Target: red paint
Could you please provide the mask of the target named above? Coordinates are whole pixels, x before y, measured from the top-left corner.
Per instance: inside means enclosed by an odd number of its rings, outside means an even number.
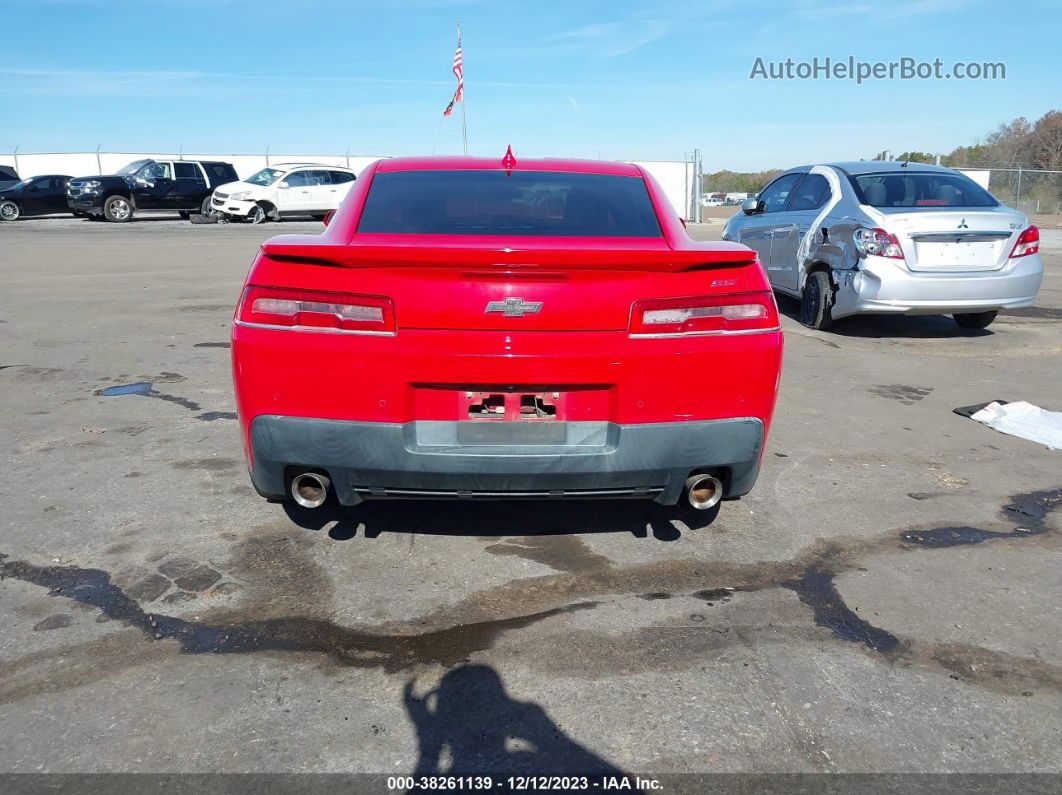
[[[269,329],[233,324],[233,369],[239,417],[246,446],[251,420],[261,414],[387,422],[468,419],[468,392],[511,393],[505,416],[518,412],[519,394],[545,394],[562,420],[605,420],[626,424],[755,416],[769,425],[775,401],[782,353],[782,335],[766,278],[751,249],[734,243],[692,241],[655,181],[637,165],[588,161],[522,160],[512,170],[571,171],[625,175],[645,180],[663,232],[662,238],[621,239],[354,234],[374,172],[422,169],[500,169],[499,161],[469,158],[404,158],[380,161],[368,167],[321,235],[285,235],[266,241],[249,272],[245,284],[283,290],[264,293],[297,301],[302,312],[314,302],[358,306],[359,297],[380,308],[393,334],[336,333],[321,326],[337,325],[311,310],[313,330]],[[699,319],[670,326],[645,325],[632,310],[761,303],[765,316],[751,319]],[[484,311],[488,303],[510,297],[543,304],[542,311],[517,317]],[[658,330],[695,333],[648,337]],[[238,309],[238,317],[249,318],[250,304]]]

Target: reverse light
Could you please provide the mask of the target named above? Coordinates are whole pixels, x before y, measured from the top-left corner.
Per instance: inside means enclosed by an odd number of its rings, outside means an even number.
[[[1034,225],[1029,225],[1019,236],[1009,257],[1014,258],[1025,256],[1038,253],[1040,236],[1038,228]]]
[[[331,292],[257,286],[252,285],[245,289],[237,313],[236,322],[243,325],[282,327],[298,330],[388,334],[395,334],[395,315],[391,298]]]
[[[633,303],[629,330],[630,336],[650,336],[684,334],[734,333],[772,330],[778,327],[779,323],[773,296],[769,291],[726,295],[641,300]]]
[[[864,256],[878,256],[896,259],[904,259],[903,251],[896,236],[879,228],[858,228],[854,234],[855,243],[859,252]]]

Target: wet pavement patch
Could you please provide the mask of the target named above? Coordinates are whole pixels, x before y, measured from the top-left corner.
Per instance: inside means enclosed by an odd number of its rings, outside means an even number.
[[[108,620],[120,621],[157,640],[173,639],[185,654],[239,654],[281,652],[323,654],[339,666],[374,667],[390,673],[420,665],[456,666],[473,654],[490,648],[501,635],[559,615],[595,609],[604,597],[628,596],[651,601],[686,596],[714,604],[747,593],[786,588],[810,609],[816,625],[888,663],[957,675],[965,682],[1007,693],[1026,691],[1031,685],[1062,691],[1062,670],[1052,663],[967,644],[947,644],[900,637],[874,624],[845,602],[836,585],[837,576],[862,569],[865,557],[899,551],[934,550],[974,543],[1014,541],[1048,533],[1047,516],[1062,504],[1062,488],[1013,496],[1000,513],[1016,525],[1010,531],[960,527],[885,532],[873,537],[823,538],[791,560],[741,564],[678,560],[622,567],[572,546],[567,536],[522,537],[516,549],[494,550],[494,554],[526,556],[552,566],[560,562],[544,548],[555,542],[578,559],[555,573],[511,581],[381,632],[344,627],[313,614],[313,605],[302,606],[309,614],[257,616],[256,594],[266,589],[271,605],[285,581],[313,590],[316,605],[329,583],[301,562],[288,537],[270,539],[243,563],[257,571],[288,572],[266,583],[247,582],[248,596],[240,607],[223,609],[200,621],[150,613],[101,569],[70,566],[39,566],[0,554],[0,580],[9,577],[46,588],[49,594],[99,609]],[[209,587],[223,576],[216,567],[187,557],[173,557],[157,566],[159,573],[179,585],[166,604],[190,601],[196,588]],[[746,639],[699,612],[688,614],[689,631],[711,633],[710,650]],[[9,680],[0,699],[23,698],[30,692]],[[731,583],[728,587],[696,588],[706,581]],[[523,611],[516,616],[497,617],[503,609]],[[600,674],[602,667],[595,662],[591,672]]]
[[[204,421],[215,421],[220,419],[231,420],[237,419],[237,415],[236,412],[217,411],[212,411],[196,415],[196,419]]]
[[[158,640],[176,639],[182,652],[188,654],[241,654],[278,651],[328,654],[338,664],[354,667],[377,667],[389,672],[407,669],[416,664],[457,665],[475,652],[487,649],[505,632],[526,627],[551,617],[595,608],[598,602],[580,602],[521,616],[463,624],[418,634],[375,634],[342,627],[328,620],[297,616],[271,619],[249,620],[223,625],[148,613],[124,591],[111,581],[111,575],[103,570],[68,566],[38,566],[22,561],[6,561],[7,556],[0,552],[0,578],[9,577],[48,588],[51,595],[65,597],[96,608],[111,619],[120,621]]]
[[[834,583],[835,573],[824,569],[808,568],[799,579],[782,583],[783,586],[795,592],[801,602],[812,608],[815,624],[828,629],[836,636],[844,640],[861,643],[878,652],[892,652],[899,646],[898,638],[885,630],[875,626],[860,617],[844,602]]]
[[[913,403],[921,400],[930,394],[934,390],[931,388],[925,388],[910,386],[899,384],[891,384],[887,385],[875,385],[867,389],[867,391],[878,396],[900,401],[906,405],[913,405]]]
[[[198,403],[183,397],[159,392],[151,381],[141,381],[127,384],[123,384],[96,390],[93,394],[106,397],[128,395],[135,395],[156,398],[179,405],[192,411],[199,411],[201,407]]]
[[[33,630],[39,632],[69,627],[73,622],[72,617],[67,614],[56,614],[46,618],[34,625]]]
[[[712,589],[707,589],[695,592],[693,596],[706,602],[710,605],[714,605],[717,602],[725,602],[730,600],[734,592],[733,588],[716,588]]]

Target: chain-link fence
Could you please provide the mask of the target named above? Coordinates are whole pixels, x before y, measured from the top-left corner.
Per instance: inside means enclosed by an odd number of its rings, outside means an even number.
[[[1024,213],[1053,214],[1062,213],[1062,171],[1016,168],[1008,169],[984,169],[989,172],[988,190],[997,198],[1006,205],[1013,207]]]

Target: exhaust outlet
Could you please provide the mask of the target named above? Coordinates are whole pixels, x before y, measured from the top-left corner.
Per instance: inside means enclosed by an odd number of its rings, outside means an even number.
[[[311,472],[307,472],[296,475],[291,481],[291,495],[299,506],[310,509],[320,507],[326,501],[330,485],[330,480],[327,476]]]
[[[689,503],[696,510],[706,510],[712,508],[720,501],[723,495],[723,485],[716,477],[708,475],[694,475],[687,479],[685,486]]]

